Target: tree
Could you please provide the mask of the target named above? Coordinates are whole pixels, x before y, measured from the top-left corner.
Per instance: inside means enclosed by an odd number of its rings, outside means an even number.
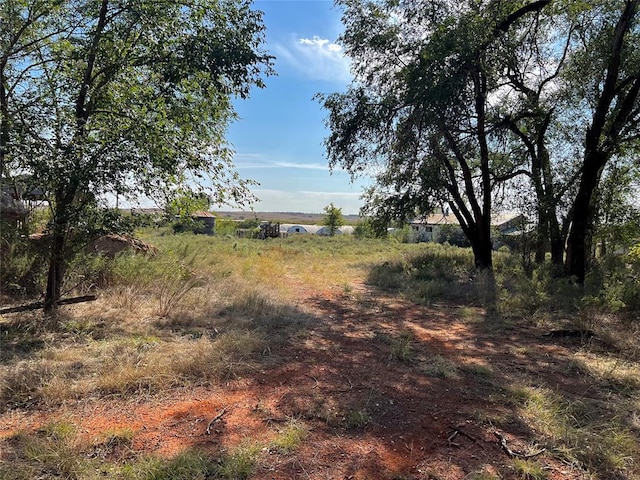
[[[490,218],[494,203],[523,175],[531,181],[532,201],[537,219],[536,260],[542,263],[549,243],[553,264],[564,265],[564,274],[584,282],[597,215],[600,181],[607,164],[613,160],[628,164],[637,150],[640,139],[640,31],[637,11],[640,0],[577,2],[571,0],[431,2],[344,0],[346,32],[341,39],[353,61],[355,81],[347,92],[320,97],[329,114],[327,123],[332,132],[326,141],[331,166],[341,165],[355,175],[373,165],[378,172],[375,186],[369,190],[366,211],[384,219],[417,216],[446,203],[457,218],[474,251],[476,266],[491,268]]]
[[[533,16],[518,28],[511,31],[508,40],[502,43],[501,56],[506,60],[502,84],[503,98],[499,105],[500,127],[506,127],[505,141],[510,142],[514,154],[528,159],[528,165],[520,172],[530,180],[532,194],[528,203],[532,205],[537,224],[535,240],[535,261],[539,264],[544,261],[548,243],[550,247],[552,264],[563,266],[564,248],[569,220],[564,203],[565,194],[575,183],[575,149],[567,149],[566,131],[558,103],[563,98],[563,89],[559,88],[560,80],[575,33],[575,27],[554,3],[555,10],[543,10],[540,15]],[[519,185],[512,187],[517,191],[522,192],[523,184],[518,180]]]
[[[492,100],[500,91],[500,76],[504,68],[499,62],[498,39],[502,38],[524,18],[544,8],[551,0],[526,3],[515,1],[493,2],[450,2],[446,0],[423,2],[343,0],[345,30],[342,40],[352,61],[355,80],[348,91],[319,97],[329,113],[327,123],[332,132],[326,141],[331,166],[342,165],[354,175],[376,163],[379,170],[375,185],[369,192],[365,213],[390,219],[400,219],[429,213],[437,206],[448,205],[471,244],[477,268],[492,270],[491,218],[492,198],[497,187],[517,174],[522,160],[511,155],[500,138],[496,112]]]
[[[581,34],[577,41],[576,53],[572,56],[569,72],[574,78],[580,78],[580,84],[572,83],[574,98],[581,100],[580,105],[586,114],[587,127],[583,137],[584,150],[581,161],[577,192],[572,203],[571,227],[567,241],[566,274],[575,277],[580,284],[584,283],[590,254],[597,210],[598,187],[604,170],[612,158],[624,158],[629,148],[640,140],[640,46],[639,0],[627,0],[612,2],[596,2],[592,8],[585,8],[577,13],[576,23],[581,27]]]
[[[9,42],[20,46],[7,55],[2,77],[7,100],[3,120],[3,132],[8,132],[3,151],[5,170],[31,174],[47,193],[51,209],[49,270],[44,304],[46,312],[53,312],[60,297],[70,245],[85,214],[109,195],[166,197],[207,180],[215,203],[241,201],[248,196],[247,182],[239,178],[231,163],[231,152],[224,139],[227,124],[235,118],[231,96],[247,97],[252,86],[264,87],[261,76],[271,73],[270,56],[261,50],[264,29],[260,12],[252,10],[249,0],[175,0],[160,2],[145,0],[81,0],[30,2],[10,0],[1,7],[14,37],[23,35],[21,42]]]
[[[599,254],[603,256],[618,247],[630,247],[640,236],[640,206],[636,204],[638,199],[638,187],[637,183],[640,178],[640,165],[630,165],[624,164],[620,165],[615,161],[608,164],[605,170],[597,193],[596,204],[596,214],[594,233],[594,237],[598,242]]]
[[[340,226],[344,225],[344,219],[342,213],[342,209],[334,206],[335,204],[331,203],[324,208],[325,215],[323,220],[323,224],[329,227],[330,236],[334,236]]]

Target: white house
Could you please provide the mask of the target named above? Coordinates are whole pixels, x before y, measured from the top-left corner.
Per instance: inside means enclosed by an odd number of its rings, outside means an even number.
[[[439,213],[410,222],[410,227],[412,235],[414,241],[421,242],[438,241],[440,234],[443,225],[450,225],[459,226],[459,222],[455,216],[451,214],[448,215]],[[521,214],[510,213],[512,214],[492,214],[491,225],[497,228],[501,233],[506,235],[519,233],[523,231],[526,223],[526,218]]]

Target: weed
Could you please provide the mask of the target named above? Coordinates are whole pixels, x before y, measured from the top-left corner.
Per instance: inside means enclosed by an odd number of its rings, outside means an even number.
[[[586,352],[579,352],[573,360],[580,370],[588,373],[600,381],[603,388],[613,391],[629,395],[634,393],[640,390],[640,365],[636,362],[626,361],[620,358],[607,358]]]
[[[166,276],[157,282],[157,289],[158,307],[156,313],[161,318],[167,317],[185,298],[188,293],[195,288],[202,285],[202,279],[197,277],[177,278],[170,276]]]
[[[529,460],[516,458],[511,461],[514,469],[519,475],[521,479],[528,480],[544,480],[549,477],[546,472],[542,466],[537,462]]]
[[[145,457],[135,462],[131,462],[121,467],[118,476],[126,480],[204,480],[212,478],[217,478],[218,465],[215,459],[210,457],[204,453],[196,450],[188,450],[171,459],[167,459],[156,457]]]
[[[446,378],[447,379],[455,379],[459,378],[459,370],[456,364],[449,360],[439,355],[436,355],[420,363],[420,371],[429,376]]]
[[[41,389],[45,385],[54,377],[56,373],[51,365],[33,360],[26,360],[18,363],[12,368],[3,367],[0,371],[0,412],[6,408],[26,407],[35,405],[42,400],[42,394]]]
[[[345,415],[345,428],[350,429],[357,428],[361,428],[371,423],[372,419],[367,410],[363,408],[353,409],[347,411]]]
[[[612,472],[627,468],[640,453],[636,439],[628,427],[615,418],[604,418],[601,405],[584,402],[571,402],[548,390],[537,388],[522,387],[511,391],[521,407],[520,415],[539,432],[569,461],[577,462],[590,472]]]
[[[483,468],[476,472],[472,472],[466,476],[464,480],[499,480],[502,478],[495,472],[494,474],[494,469],[485,465]]]
[[[414,356],[412,348],[414,340],[414,336],[412,332],[408,331],[404,331],[398,336],[393,338],[391,342],[390,360],[395,361],[399,361],[407,364],[413,360]]]
[[[270,443],[270,449],[285,454],[290,454],[298,448],[307,435],[309,430],[306,424],[298,420],[291,420],[287,425],[279,430],[277,435]]]
[[[122,429],[109,430],[105,431],[102,435],[104,438],[103,444],[108,446],[112,448],[122,446],[129,446],[132,444],[135,433],[131,428],[120,428]]]
[[[406,265],[400,262],[390,262],[386,261],[380,265],[376,265],[372,267],[369,274],[368,283],[381,288],[391,290],[400,289],[405,283],[405,277]]]
[[[44,426],[34,434],[18,433],[11,440],[14,460],[11,469],[4,469],[0,466],[0,477],[9,480],[16,480],[26,478],[52,478],[85,479],[97,478],[97,466],[83,455],[76,437],[75,425],[65,422],[56,422]]]
[[[468,306],[464,306],[459,309],[459,314],[461,319],[465,321],[472,322],[479,320],[482,317],[477,308]]]
[[[481,379],[488,379],[494,375],[493,369],[489,365],[477,364],[476,363],[465,365],[462,369],[466,372],[472,375]]]
[[[231,480],[242,480],[248,478],[252,473],[256,465],[259,454],[263,448],[256,444],[245,444],[237,447],[220,459],[217,473],[221,478]]]

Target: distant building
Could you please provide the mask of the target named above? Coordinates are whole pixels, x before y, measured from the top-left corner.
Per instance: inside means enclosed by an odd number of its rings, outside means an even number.
[[[320,227],[316,225],[311,225],[289,224],[280,224],[280,230],[286,232],[287,235],[304,234],[317,234]]]
[[[344,225],[335,229],[334,235],[353,234],[354,228],[355,227],[351,226]],[[316,235],[325,236],[331,236],[331,231],[330,227],[325,225],[319,228]]]
[[[9,224],[17,226],[24,222],[29,212],[29,211],[16,193],[14,188],[12,186],[5,184],[0,184],[0,220]]]
[[[450,214],[449,215],[441,214],[435,214],[410,222],[410,227],[413,241],[420,242],[424,242],[439,241],[443,226],[448,225],[459,227],[459,223],[456,217]],[[521,214],[492,214],[491,225],[499,230],[502,235],[514,235],[522,233],[524,225],[526,225],[526,217]]]
[[[215,230],[216,216],[212,213],[208,211],[196,211],[190,216],[196,221],[202,225],[193,232],[198,234],[213,235],[215,234]]]

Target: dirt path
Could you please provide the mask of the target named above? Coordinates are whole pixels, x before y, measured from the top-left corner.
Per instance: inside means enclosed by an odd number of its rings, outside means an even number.
[[[86,399],[79,404],[53,412],[10,413],[0,417],[0,438],[19,429],[34,428],[57,416],[76,423],[82,436],[93,443],[106,431],[128,428],[135,433],[129,452],[117,452],[121,461],[145,451],[171,457],[182,450],[195,447],[216,453],[248,441],[268,442],[292,421],[303,422],[309,429],[301,447],[291,453],[265,448],[252,479],[463,479],[482,472],[506,478],[517,478],[500,437],[513,452],[533,452],[539,436],[518,420],[513,407],[499,393],[524,377],[538,379],[540,385],[576,394],[589,388],[578,379],[564,376],[574,344],[562,345],[549,341],[535,328],[490,329],[480,309],[449,307],[420,307],[379,292],[373,294],[360,284],[348,293],[299,291],[299,303],[315,319],[312,326],[271,352],[270,362],[252,374],[219,386],[167,391],[164,395],[127,401],[120,399]],[[535,458],[546,470],[549,479],[577,479],[583,476],[545,453]],[[113,448],[97,446],[94,455],[115,455]],[[495,418],[504,419],[498,427]]]

